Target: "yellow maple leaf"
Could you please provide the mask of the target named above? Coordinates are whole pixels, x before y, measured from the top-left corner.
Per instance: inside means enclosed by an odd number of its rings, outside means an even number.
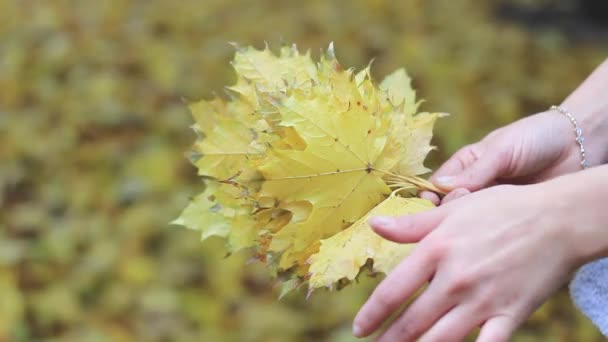
[[[315,65],[310,57],[310,53],[300,54],[295,45],[288,47],[286,46],[281,48],[279,56],[275,56],[267,47],[263,50],[258,50],[252,47],[237,47],[237,53],[232,64],[238,76],[250,84],[255,84],[257,89],[264,92],[273,92],[293,88],[306,86],[311,86],[312,82],[316,81],[317,71]],[[243,92],[238,90],[242,89],[237,81],[237,87],[229,88],[244,93],[248,93],[249,89]]]
[[[286,268],[294,266],[307,267],[300,262],[306,259],[317,246],[320,239],[333,235],[354,222],[390,193],[390,189],[383,179],[385,175],[374,167],[386,143],[386,135],[390,119],[375,103],[374,99],[362,95],[348,71],[339,73],[334,71],[329,86],[319,90],[315,88],[305,94],[295,91],[290,95],[276,101],[276,107],[281,119],[278,125],[295,128],[307,146],[304,150],[287,149],[268,150],[267,159],[260,169],[265,180],[260,191],[263,196],[276,198],[280,205],[298,201],[311,204],[312,210],[305,220],[291,222],[273,236],[270,251],[283,252],[279,267]],[[327,91],[328,88],[341,90],[341,92]],[[377,110],[377,115],[370,115]]]
[[[250,111],[242,101],[233,101],[227,102],[219,97],[209,101],[201,101],[190,104],[190,109],[195,119],[194,130],[203,137],[195,142],[191,156],[191,160],[198,169],[199,175],[221,180],[246,174],[250,177],[254,169],[250,161],[262,155],[264,150],[264,141],[258,132],[253,128],[260,119],[250,119],[247,115]]]
[[[416,113],[421,102],[416,102],[415,92],[411,86],[411,81],[404,69],[398,69],[384,79],[379,88],[385,91],[387,98],[395,109],[391,116],[391,129],[388,135],[388,141],[382,156],[382,164],[377,167],[387,169],[401,175],[419,175],[431,171],[423,165],[426,156],[434,147],[430,145],[433,127],[437,118],[446,115],[442,113]]]
[[[372,80],[369,67],[355,74],[353,70],[345,70],[338,62],[331,46],[316,65],[308,53],[300,54],[295,47],[283,47],[278,56],[266,49],[238,48],[232,64],[237,74],[237,84],[228,88],[230,100],[216,99],[194,103],[191,107],[200,136],[194,146],[194,163],[207,184],[204,194],[195,198],[176,222],[202,231],[204,237],[218,235],[227,238],[231,250],[255,245],[257,258],[264,260],[278,271],[291,274],[292,278],[287,283],[290,290],[309,278],[309,260],[324,260],[323,255],[334,253],[352,259],[357,251],[341,249],[318,255],[323,240],[326,247],[347,232],[362,236],[352,241],[365,241],[360,227],[372,208],[392,208],[397,204],[410,204],[419,202],[388,195],[406,189],[436,189],[428,182],[417,176],[428,171],[422,164],[431,148],[432,127],[439,114],[417,113],[418,105],[407,74],[401,69],[390,75],[378,86]],[[356,261],[346,275],[331,271],[322,272],[325,280],[316,276],[314,286],[323,286],[343,278],[350,279],[362,263]],[[385,254],[376,253],[374,261],[380,271],[385,271],[383,265],[397,257],[388,246]],[[325,261],[312,263],[316,270],[322,264],[329,270],[336,269]]]
[[[374,233],[367,221],[369,217],[378,215],[389,216],[396,216],[412,214],[424,211],[434,207],[431,202],[417,198],[403,198],[392,194],[391,196],[376,206],[368,213],[348,228],[321,242],[320,250],[309,259],[310,270],[309,288],[329,287],[343,279],[352,280],[359,274],[360,268],[366,264],[369,259],[373,260],[373,272],[389,273],[403,257],[407,255],[412,248],[412,244],[399,244],[386,240]]]
[[[212,236],[217,236],[227,238],[228,245],[231,251],[253,246],[256,242],[257,233],[254,218],[251,214],[252,208],[248,201],[238,194],[239,189],[230,184],[225,184],[214,181],[207,181],[205,190],[194,198],[182,212],[179,218],[175,219],[172,224],[181,225],[201,232],[201,239],[204,240]],[[239,229],[238,234],[233,234],[235,226]]]

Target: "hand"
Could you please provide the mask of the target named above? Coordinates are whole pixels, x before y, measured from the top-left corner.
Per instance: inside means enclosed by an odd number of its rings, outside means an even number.
[[[483,190],[424,213],[396,218],[374,218],[369,222],[377,233],[390,240],[402,243],[420,242],[409,256],[398,265],[376,289],[355,318],[354,331],[356,336],[367,336],[375,330],[414,293],[430,281],[422,293],[391,325],[380,337],[379,341],[413,341],[424,334],[422,341],[460,341],[477,326],[482,325],[478,341],[507,341],[515,329],[547,298],[566,282],[571,271],[576,268],[578,262],[570,234],[566,210],[546,201],[547,189],[537,185],[522,186],[502,185]]]
[[[448,191],[463,187],[468,192],[475,191],[498,183],[521,184],[529,184],[544,181],[571,172],[580,170],[580,151],[574,140],[571,123],[562,115],[554,111],[548,111],[525,118],[491,133],[481,141],[461,149],[436,172],[431,179],[435,185]],[[605,90],[608,84],[608,60],[606,60],[563,102],[563,106],[572,110],[584,133],[587,153],[587,161],[593,166],[608,163],[608,99],[605,95]],[[439,198],[435,193],[423,192],[420,196],[439,204]]]
[[[519,184],[537,183],[567,173],[580,170],[580,152],[573,136],[571,123],[562,115],[553,111],[549,111],[530,116],[494,131],[479,142],[466,146],[453,155],[431,178],[432,183],[445,190],[464,189],[446,198],[446,202],[467,193],[500,183]],[[436,194],[429,192],[424,192],[419,196],[430,200],[438,205],[440,201]]]

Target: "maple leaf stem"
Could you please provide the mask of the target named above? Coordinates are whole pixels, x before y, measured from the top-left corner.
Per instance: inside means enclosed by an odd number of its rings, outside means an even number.
[[[433,184],[429,181],[423,178],[416,176],[407,176],[396,174],[392,172],[378,169],[372,169],[374,170],[387,175],[393,177],[393,180],[389,179],[392,184],[397,184],[401,183],[403,186],[403,183],[407,184],[411,184],[420,190],[432,191],[441,195],[445,195],[445,192],[438,188]]]
[[[406,188],[411,189],[416,189],[418,188],[414,185],[410,183],[398,182],[394,183],[389,184],[389,187],[392,188],[402,189]]]
[[[397,187],[396,189],[392,191],[389,197],[390,198],[395,196],[402,191],[407,190],[411,190],[409,189],[415,188],[411,185],[407,185],[402,187]]]

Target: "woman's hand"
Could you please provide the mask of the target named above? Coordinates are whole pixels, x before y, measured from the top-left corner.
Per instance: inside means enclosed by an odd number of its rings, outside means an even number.
[[[513,184],[531,184],[543,181],[581,169],[581,159],[579,147],[575,142],[572,125],[566,117],[554,110],[527,117],[493,132],[481,141],[463,148],[451,157],[432,177],[431,181],[444,190],[465,189],[460,192],[472,192],[493,185],[502,183]],[[589,164],[595,166],[608,162],[608,99],[605,95],[608,84],[608,59],[596,69],[564,102],[563,106],[571,110],[583,130],[585,139],[584,143]],[[435,193],[424,192],[420,195],[439,205],[440,199]],[[459,197],[453,195],[447,199]]]
[[[464,194],[501,183],[524,184],[536,183],[580,170],[580,152],[574,140],[571,123],[559,113],[550,111],[528,117],[493,132],[481,141],[462,149],[443,165],[431,179],[437,186],[452,192],[445,197],[442,206],[421,214],[397,218],[375,218],[369,221],[376,232],[388,239],[404,243],[419,242],[412,254],[402,261],[376,289],[355,319],[353,330],[356,336],[366,336],[372,333],[409,298],[428,282],[428,286],[379,338],[383,341],[414,340],[421,336],[423,341],[446,341],[461,340],[478,325],[482,326],[478,341],[507,341],[514,330],[549,296],[567,280],[570,272],[586,262],[608,255],[608,231],[605,227],[608,217],[605,205],[608,201],[608,191],[597,191],[608,188],[608,164],[534,185],[492,187],[456,200]],[[605,95],[608,77],[607,60],[564,102],[564,106],[572,110],[584,132],[588,163],[594,166],[608,162],[608,99]],[[424,192],[421,196],[439,204],[439,196]]]
[[[403,243],[420,242],[411,254],[398,265],[377,288],[355,318],[354,331],[356,336],[367,336],[373,332],[414,293],[430,281],[422,293],[392,324],[380,337],[379,341],[413,341],[422,336],[422,341],[457,341],[462,339],[476,327],[482,325],[479,341],[507,341],[512,333],[541,303],[566,282],[569,274],[579,263],[567,225],[566,210],[546,200],[546,188],[538,185],[524,186],[503,186],[483,190],[421,214],[397,218],[379,217],[369,221],[377,233],[390,240]]]
[[[470,193],[499,183],[520,184],[536,183],[581,169],[580,162],[580,152],[574,140],[572,125],[567,118],[557,112],[549,111],[530,116],[494,131],[477,143],[469,145],[461,149],[456,153],[435,172],[431,179],[433,183],[444,190],[465,189]],[[422,192],[420,196],[430,200],[439,205],[439,198],[436,194],[429,192]],[[458,196],[451,195],[447,200]]]

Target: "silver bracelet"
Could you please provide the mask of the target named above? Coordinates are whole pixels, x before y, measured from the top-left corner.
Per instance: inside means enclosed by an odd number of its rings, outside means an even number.
[[[575,139],[580,148],[581,158],[580,166],[581,165],[583,169],[587,169],[589,167],[588,163],[586,159],[586,154],[585,149],[583,144],[584,140],[582,128],[578,125],[577,121],[574,117],[565,107],[557,106],[554,105],[550,107],[550,110],[555,110],[564,115],[571,121],[574,126],[574,132],[576,136]]]

